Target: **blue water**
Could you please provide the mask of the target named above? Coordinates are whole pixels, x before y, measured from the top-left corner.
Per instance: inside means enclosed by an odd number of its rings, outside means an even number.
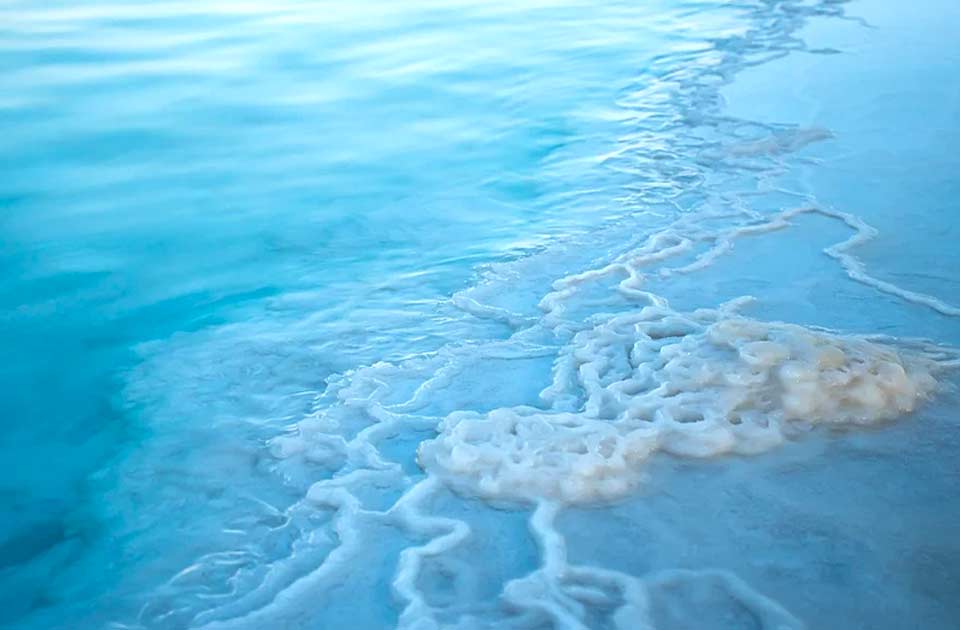
[[[733,226],[731,207],[771,216],[788,207],[814,206],[859,217],[879,233],[854,251],[871,277],[898,290],[855,281],[823,249],[850,237],[850,227],[826,215],[800,214],[789,229],[744,238],[702,272],[651,279],[650,288],[684,312],[753,294],[751,317],[958,346],[960,151],[960,4],[946,0],[835,0],[471,1],[225,3],[29,2],[0,3],[0,460],[0,626],[14,628],[413,628],[418,614],[394,580],[405,554],[438,534],[395,520],[390,508],[427,477],[414,453],[447,413],[544,404],[539,396],[568,337],[540,326],[538,304],[557,279],[600,266],[685,216],[705,226]],[[916,412],[869,430],[824,432],[754,458],[654,458],[644,488],[609,505],[572,506],[555,517],[571,562],[639,576],[675,569],[729,571],[806,628],[949,628],[960,624],[960,544],[951,530],[960,514],[956,371],[946,371],[936,394]],[[417,583],[439,628],[564,627],[556,617],[506,613],[498,603],[506,583],[536,572],[548,552],[527,521],[534,509],[438,490],[423,511],[468,522],[473,537],[423,570]],[[313,483],[364,468],[333,456],[280,457],[276,437],[306,433],[309,419],[336,418],[347,441],[375,421],[350,400],[371,398],[377,382],[391,401],[406,400],[423,382],[430,383],[414,424],[371,442],[403,475],[345,486],[366,510],[357,517],[303,501]],[[650,586],[656,628],[761,628],[774,608],[715,586],[702,574],[679,587]],[[584,323],[621,308],[600,285],[570,312]],[[330,561],[346,543],[344,527],[360,541],[348,564]],[[617,627],[589,609],[569,628]],[[435,380],[442,363],[458,376]]]

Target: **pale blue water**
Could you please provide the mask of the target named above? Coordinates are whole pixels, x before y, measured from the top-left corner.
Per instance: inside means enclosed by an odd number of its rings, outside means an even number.
[[[0,462],[0,627],[26,628],[359,628],[414,627],[394,580],[404,552],[437,535],[395,521],[388,509],[423,477],[414,453],[438,420],[452,411],[535,405],[565,338],[526,324],[543,315],[537,305],[556,279],[597,266],[682,216],[734,225],[722,212],[741,207],[765,215],[805,204],[857,216],[880,232],[854,251],[873,279],[892,284],[901,294],[852,280],[822,249],[850,237],[850,228],[828,216],[800,215],[792,228],[745,239],[702,272],[652,279],[652,289],[686,311],[753,294],[752,317],[959,346],[960,238],[960,5],[951,1],[713,0],[471,2],[467,1],[35,3],[16,0],[0,3]],[[825,433],[752,458],[653,459],[646,488],[611,505],[565,508],[556,519],[571,561],[640,576],[667,569],[728,570],[810,628],[948,628],[960,626],[960,480],[956,372],[947,371],[933,400],[895,423],[839,436]],[[471,540],[425,569],[418,583],[440,628],[563,627],[556,619],[508,615],[497,602],[505,583],[534,571],[542,562],[527,525],[531,506],[502,505],[441,491],[426,511],[461,518],[474,531]],[[367,511],[348,525],[363,544],[346,566],[329,560],[345,543],[328,506],[303,507],[309,485],[364,466],[331,458],[279,459],[274,438],[295,432],[305,417],[336,417],[347,440],[373,421],[350,405],[335,387],[379,383],[399,401],[435,374],[434,357],[451,357],[458,373],[415,411],[428,422],[378,439],[379,452],[402,468],[403,478],[348,486]],[[752,605],[697,584],[651,591],[656,628],[773,628]],[[544,349],[526,354],[488,348],[526,329]],[[583,322],[614,309],[601,286],[574,312]],[[402,374],[351,372],[382,360],[404,366]],[[589,609],[570,627],[615,628]]]

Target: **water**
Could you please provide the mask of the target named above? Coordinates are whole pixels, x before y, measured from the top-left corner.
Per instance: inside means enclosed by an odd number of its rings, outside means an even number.
[[[955,426],[960,254],[956,247],[960,120],[960,8],[947,0],[823,2],[369,2],[323,3],[0,4],[0,302],[3,518],[0,522],[0,626],[19,628],[639,627],[952,627],[960,617],[959,548],[949,526],[960,514]],[[859,397],[846,385],[779,400],[781,391],[709,381],[697,366],[736,374],[750,332],[713,346],[699,328],[715,322],[753,322],[811,372],[821,369],[805,337],[770,321],[829,328],[824,346],[867,361],[896,352],[907,380],[877,369],[858,372]],[[662,364],[654,374],[682,400],[652,399],[626,357],[653,334],[649,367],[675,342],[697,365]],[[599,483],[580,444],[596,448],[612,427],[633,436],[624,467],[606,464]],[[489,467],[520,434],[517,475],[497,485],[509,462]],[[694,314],[745,295],[757,298],[734,313]],[[778,374],[777,348],[750,346],[753,358]],[[651,435],[648,414],[674,414]],[[639,325],[629,318],[650,304],[662,304]],[[717,400],[737,399],[737,423]]]

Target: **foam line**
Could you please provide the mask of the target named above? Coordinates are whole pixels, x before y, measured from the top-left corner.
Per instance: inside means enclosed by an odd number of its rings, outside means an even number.
[[[689,581],[707,579],[716,582],[722,586],[732,598],[736,600],[752,613],[763,630],[802,630],[806,626],[796,617],[774,600],[759,593],[740,578],[731,572],[713,569],[701,570],[687,570],[675,569],[662,572],[648,578],[647,584],[659,586],[675,586]]]
[[[507,584],[503,593],[504,600],[514,608],[540,614],[551,621],[554,628],[565,630],[590,630],[583,620],[585,611],[584,604],[564,591],[559,581],[567,565],[565,541],[553,525],[559,507],[554,503],[545,501],[538,504],[530,519],[530,530],[537,542],[541,552],[542,568],[525,577]]]
[[[535,318],[525,316],[506,309],[484,304],[470,297],[461,291],[453,295],[451,302],[456,307],[479,318],[500,322],[516,330],[527,327],[536,322]]]
[[[935,297],[903,288],[893,283],[881,280],[869,274],[864,264],[849,251],[877,237],[879,232],[854,215],[838,212],[819,210],[820,213],[840,219],[857,232],[847,240],[826,249],[825,253],[840,262],[849,277],[861,283],[874,288],[879,291],[898,297],[912,303],[925,306],[944,315],[954,317],[960,316],[960,307],[951,305]]]
[[[946,303],[936,297],[909,290],[871,275],[866,270],[866,266],[850,251],[878,237],[879,232],[860,218],[851,214],[817,207],[806,206],[789,209],[747,224],[721,230],[705,231],[695,226],[704,217],[686,217],[648,238],[646,243],[637,250],[624,255],[618,260],[599,268],[569,275],[555,282],[552,290],[540,302],[540,307],[544,312],[543,324],[556,328],[564,323],[565,303],[575,295],[583,285],[619,274],[627,275],[616,287],[622,296],[635,300],[642,300],[659,305],[665,304],[663,298],[641,288],[646,276],[641,270],[646,267],[692,251],[696,242],[713,242],[712,246],[685,265],[655,269],[658,276],[667,277],[673,274],[688,274],[707,268],[733,249],[734,242],[739,238],[782,230],[790,226],[792,219],[804,214],[817,214],[841,221],[855,232],[847,239],[824,249],[825,254],[838,261],[850,279],[913,304],[927,307],[946,316],[960,316],[960,308]],[[747,213],[748,217],[757,219],[763,216],[756,213]]]
[[[428,477],[409,490],[390,510],[390,514],[411,531],[424,535],[435,535],[426,545],[407,548],[401,552],[392,587],[395,596],[403,605],[398,628],[405,629],[427,630],[438,627],[433,619],[434,611],[425,599],[417,584],[424,559],[450,551],[469,537],[471,531],[466,522],[455,519],[428,516],[419,510],[419,504],[435,492],[441,486],[436,479]]]
[[[504,588],[503,598],[518,610],[537,612],[551,621],[553,627],[580,630],[592,628],[588,621],[588,611],[611,610],[611,627],[617,630],[656,630],[651,607],[651,590],[676,588],[686,583],[705,580],[714,582],[724,590],[730,598],[748,610],[764,630],[803,630],[804,624],[777,602],[755,590],[733,573],[717,569],[660,571],[640,578],[621,572],[596,567],[571,565],[567,560],[565,539],[556,528],[555,520],[562,506],[552,502],[539,502],[530,519],[530,529],[541,550],[542,566],[526,577],[513,581]]]
[[[281,627],[292,623],[290,616],[297,617],[297,603],[311,597],[316,597],[337,581],[348,564],[365,546],[355,522],[363,512],[355,496],[343,488],[311,488],[310,502],[336,509],[335,530],[341,544],[333,550],[316,569],[288,584],[282,578],[287,568],[282,564],[273,568],[259,589],[227,606],[197,615],[197,627],[204,630],[223,630],[243,628],[255,629],[267,627]],[[251,603],[254,607],[245,611]],[[208,621],[212,617],[218,619]]]

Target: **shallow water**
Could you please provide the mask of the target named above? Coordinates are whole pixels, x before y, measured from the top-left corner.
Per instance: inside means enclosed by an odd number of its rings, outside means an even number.
[[[953,627],[960,619],[960,547],[949,525],[960,516],[956,384],[960,254],[956,242],[960,128],[960,8],[946,0],[824,2],[677,2],[387,3],[370,0],[345,6],[324,2],[249,4],[196,3],[0,4],[0,191],[1,409],[7,420],[0,444],[7,471],[0,483],[0,625],[18,628],[750,628]],[[591,467],[608,431],[623,442],[624,464]],[[763,327],[763,347],[748,333],[719,337],[703,331],[716,322]],[[772,375],[758,387],[728,379],[758,362]],[[779,387],[780,361],[806,365],[808,375]],[[832,369],[813,348],[842,348],[844,359]],[[775,321],[831,330],[817,341]],[[833,388],[830,369],[859,376]],[[696,364],[663,363],[671,348]],[[706,314],[746,294],[755,301]]]

